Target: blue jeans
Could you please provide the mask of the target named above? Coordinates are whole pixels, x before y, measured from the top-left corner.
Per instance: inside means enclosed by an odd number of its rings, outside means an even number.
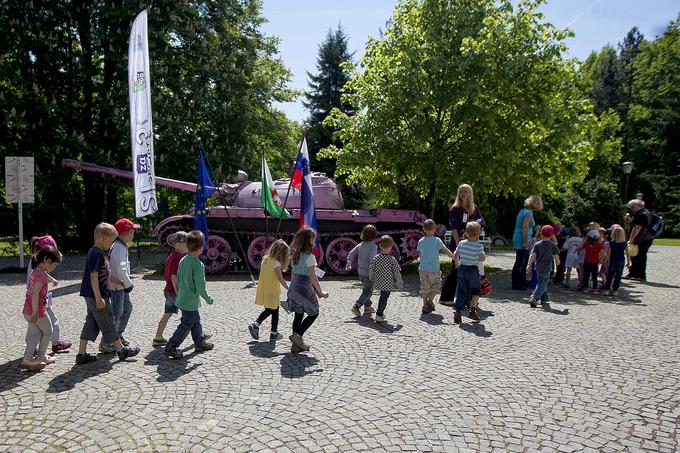
[[[353,306],[356,308],[360,308],[362,306],[367,307],[371,307],[371,298],[373,291],[373,282],[366,276],[359,276],[362,286],[362,291],[359,297],[356,301]]]
[[[132,311],[132,305],[129,293],[125,293],[124,290],[113,290],[111,293],[111,307],[114,324],[116,331],[119,335],[122,335],[126,328]]]
[[[384,312],[386,308],[388,299],[391,293],[390,291],[386,291],[382,290],[381,289],[378,303],[378,307],[376,313],[377,316],[383,316]]]
[[[538,301],[547,302],[549,299],[549,294],[547,288],[549,280],[550,280],[551,268],[537,273],[537,283],[535,288],[530,297]]]
[[[456,311],[461,311],[470,299],[471,296],[480,294],[480,282],[479,269],[477,265],[461,265],[458,269],[458,276],[456,297],[454,307]]]
[[[174,350],[178,348],[190,333],[195,344],[199,345],[206,341],[202,328],[199,310],[193,311],[181,310],[181,318],[180,323],[172,336],[166,346],[166,350]]]
[[[617,291],[619,288],[625,265],[624,261],[616,262],[618,261],[611,261],[608,270],[605,288],[609,290]]]

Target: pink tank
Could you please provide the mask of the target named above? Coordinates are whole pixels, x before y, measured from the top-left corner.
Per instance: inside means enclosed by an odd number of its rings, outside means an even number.
[[[286,205],[293,219],[282,221],[278,235],[274,235],[279,220],[275,218],[266,218],[260,202],[261,183],[249,181],[247,173],[239,171],[235,183],[220,184],[220,189],[225,204],[208,208],[207,216],[209,231],[208,243],[202,259],[209,273],[247,271],[245,259],[251,268],[258,270],[263,256],[269,244],[279,238],[291,243],[299,224],[300,192],[291,188]],[[321,173],[313,173],[312,180],[321,250],[319,265],[332,273],[345,274],[348,255],[352,248],[359,243],[361,230],[367,224],[375,225],[380,235],[389,234],[395,242],[392,253],[403,266],[417,258],[417,242],[423,236],[422,225],[426,216],[417,211],[390,209],[366,209],[350,210],[344,209],[342,195],[334,180]],[[168,247],[167,240],[172,233],[181,230],[188,231],[193,229],[193,206],[187,214],[171,216],[161,221],[154,230],[159,234],[161,243]],[[74,160],[64,159],[63,165],[67,167],[131,179],[133,173]],[[194,192],[196,183],[156,177],[156,184]],[[274,182],[280,197],[285,198],[290,179],[281,179]],[[446,229],[444,225],[438,225],[437,233],[442,236]]]

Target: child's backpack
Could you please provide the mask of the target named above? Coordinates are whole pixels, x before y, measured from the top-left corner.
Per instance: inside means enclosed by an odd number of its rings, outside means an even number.
[[[662,235],[663,231],[664,225],[663,217],[657,215],[649,211],[645,213],[648,220],[648,228],[652,235],[657,237]]]

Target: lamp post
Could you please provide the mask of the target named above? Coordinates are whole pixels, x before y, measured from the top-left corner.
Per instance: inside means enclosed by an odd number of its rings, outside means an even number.
[[[628,200],[628,190],[630,174],[631,174],[633,169],[634,163],[630,161],[627,161],[622,164],[623,170],[625,177],[624,201],[625,202],[629,201]]]

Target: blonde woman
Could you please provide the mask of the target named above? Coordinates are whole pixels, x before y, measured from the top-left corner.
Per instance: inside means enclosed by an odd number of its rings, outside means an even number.
[[[473,221],[478,222],[483,228],[485,225],[478,207],[474,202],[474,196],[472,187],[467,184],[461,184],[458,188],[456,198],[450,209],[449,216],[449,222],[452,234],[449,249],[453,252],[464,238],[463,236],[465,232],[467,223]],[[457,287],[457,270],[452,266],[452,271],[446,278],[443,285],[440,297],[440,302],[442,305],[453,306]],[[480,274],[482,280],[486,277]]]
[[[524,200],[524,208],[517,214],[515,229],[513,235],[513,243],[516,253],[516,258],[512,272],[512,288],[518,290],[523,290],[528,288],[526,281],[526,264],[528,261],[529,242],[530,243],[533,230],[536,224],[533,215],[534,211],[541,211],[543,208],[543,202],[540,196],[533,195]]]

